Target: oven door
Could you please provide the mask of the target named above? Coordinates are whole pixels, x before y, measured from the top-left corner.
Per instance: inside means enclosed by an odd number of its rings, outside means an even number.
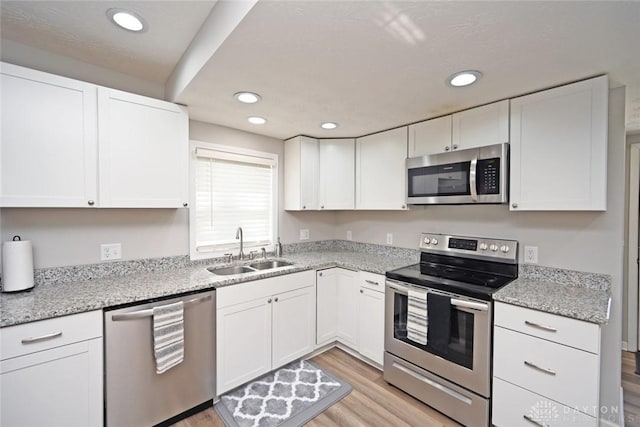
[[[408,289],[414,285],[387,279],[385,293],[385,351],[412,363],[421,368],[436,374],[467,389],[471,390],[487,398],[490,398],[490,367],[492,311],[490,302],[477,300],[437,290],[427,289],[431,292],[451,297],[451,307],[448,346],[444,349],[437,349],[428,343],[424,345],[407,338]],[[438,328],[438,319],[429,319],[429,328]],[[417,286],[415,287],[423,290],[426,288]]]

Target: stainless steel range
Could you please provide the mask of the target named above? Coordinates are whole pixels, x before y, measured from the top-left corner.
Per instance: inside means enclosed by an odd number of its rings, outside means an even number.
[[[394,385],[466,426],[488,426],[490,421],[492,327],[493,317],[492,294],[517,277],[518,241],[431,234],[422,234],[420,242],[421,254],[420,263],[386,273],[384,379]]]

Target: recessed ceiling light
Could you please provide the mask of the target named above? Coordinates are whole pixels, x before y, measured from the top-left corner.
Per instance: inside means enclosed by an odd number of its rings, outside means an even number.
[[[243,91],[245,92],[238,92],[234,94],[234,97],[239,101],[244,103],[248,103],[250,104],[255,103],[261,100],[261,96],[255,93],[249,92]]]
[[[322,129],[333,129],[337,128],[338,124],[334,122],[325,122],[320,125]]]
[[[143,32],[147,30],[147,25],[143,18],[139,15],[133,12],[123,9],[114,8],[107,10],[107,15],[115,24],[124,29],[129,31],[136,32]]]
[[[264,124],[266,123],[266,119],[265,119],[261,117],[253,116],[254,117],[249,117],[248,120],[250,123],[259,125]]]
[[[452,74],[447,80],[450,85],[455,87],[459,87],[466,86],[470,85],[479,79],[482,75],[479,71],[469,70],[467,71],[463,71]]]

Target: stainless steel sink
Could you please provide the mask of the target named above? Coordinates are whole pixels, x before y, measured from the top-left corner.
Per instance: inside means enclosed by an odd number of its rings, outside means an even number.
[[[207,269],[210,273],[218,275],[233,275],[277,268],[292,265],[290,262],[279,260],[272,260],[270,261],[261,261],[253,263],[249,265],[236,265],[221,267],[208,267]]]
[[[269,269],[286,266],[292,265],[292,263],[285,261],[277,260],[273,260],[271,261],[263,261],[250,264],[249,266],[255,269],[260,270],[264,270]]]
[[[257,271],[255,269],[244,266],[237,266],[219,267],[216,268],[212,267],[207,268],[208,271],[214,274],[219,275],[232,275],[245,273]]]

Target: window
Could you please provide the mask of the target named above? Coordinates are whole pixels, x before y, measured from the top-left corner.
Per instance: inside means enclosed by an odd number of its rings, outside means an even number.
[[[235,238],[238,227],[243,227],[244,252],[263,247],[271,250],[275,242],[277,218],[277,155],[232,147],[196,142],[192,142],[192,191],[190,215],[190,250],[192,259],[209,258],[232,252],[236,255],[239,250],[239,241]]]

